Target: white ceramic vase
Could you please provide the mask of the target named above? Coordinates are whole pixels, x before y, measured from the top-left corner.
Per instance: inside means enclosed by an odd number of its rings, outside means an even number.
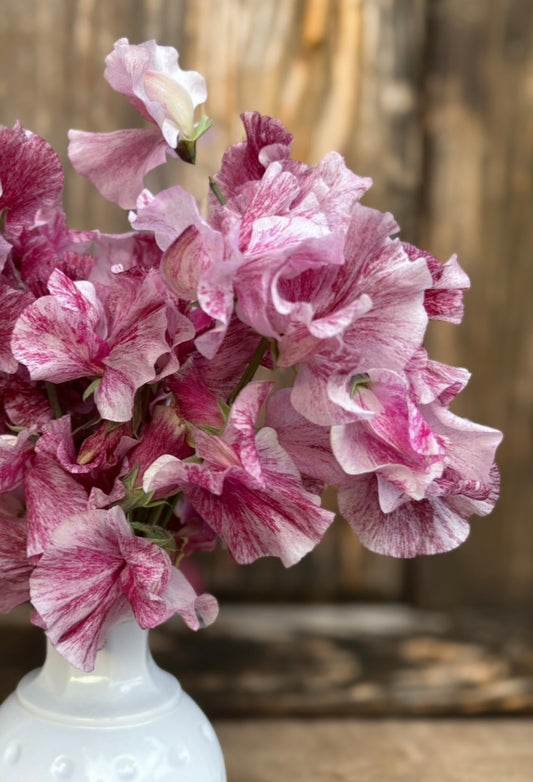
[[[5,782],[227,782],[223,757],[216,734],[203,712],[181,688],[176,678],[159,668],[154,662],[148,647],[148,632],[140,629],[134,621],[112,627],[106,647],[98,653],[94,671],[88,674],[74,668],[48,644],[45,665],[23,677],[15,692],[0,706],[0,781]]]

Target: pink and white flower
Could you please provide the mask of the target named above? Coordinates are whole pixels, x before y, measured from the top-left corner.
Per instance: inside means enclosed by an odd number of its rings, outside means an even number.
[[[384,473],[370,474],[347,482],[338,490],[339,509],[357,533],[363,545],[379,553],[397,557],[412,557],[424,554],[442,553],[458,546],[467,538],[470,529],[466,519],[473,514],[482,516],[491,512],[497,499],[499,488],[499,475],[494,463],[494,453],[502,437],[500,432],[457,417],[440,405],[433,404],[424,409],[425,418],[440,441],[446,443],[445,467],[441,475],[428,485],[424,497],[412,498],[399,483],[389,481]]]
[[[192,335],[189,322],[181,316],[179,320],[184,327],[169,344],[167,333],[169,322],[166,303],[160,294],[153,275],[149,273],[142,281],[130,277],[114,289],[98,291],[91,282],[74,282],[57,269],[49,278],[50,295],[41,297],[22,312],[13,331],[12,354],[27,367],[32,379],[62,383],[79,378],[97,382],[94,392],[95,401],[101,417],[114,421],[127,421],[132,417],[134,395],[138,388],[158,377],[157,362],[171,352],[175,346]],[[103,300],[97,295],[103,292]]]
[[[104,196],[124,208],[135,208],[137,197],[143,188],[144,177],[149,171],[165,162],[167,153],[175,157],[181,139],[191,143],[209,127],[209,122],[194,123],[194,110],[206,100],[207,92],[204,77],[194,71],[183,71],[178,64],[178,53],[173,47],[158,46],[154,40],[137,45],[130,44],[126,38],[121,38],[114,44],[114,50],[106,59],[105,77],[113,89],[123,94],[144,118],[157,127],[142,129],[121,130],[111,133],[89,133],[74,129],[69,132],[69,157],[76,171],[88,177]]]
[[[44,219],[47,212],[58,207],[60,194],[63,186],[63,170],[58,156],[42,138],[24,129],[17,124],[11,129],[0,125],[0,214],[3,213],[5,224],[5,240],[10,243],[16,243],[24,229],[31,228]]]
[[[183,461],[172,456],[162,456],[145,472],[144,491],[154,491],[159,494],[174,493],[179,487],[193,507],[226,544],[238,563],[249,563],[262,556],[271,555],[278,556],[286,566],[291,566],[315,546],[333,519],[333,514],[319,507],[320,498],[304,488],[299,471],[284,449],[279,444],[275,430],[265,427],[255,434],[256,418],[270,388],[269,384],[252,383],[242,391],[232,408],[226,429],[221,436],[208,435],[199,430],[194,431],[195,447],[201,463]]]
[[[129,619],[132,614],[143,629],[153,627],[178,612],[192,629],[199,629],[200,623],[209,624],[216,618],[217,602],[209,595],[197,595],[183,575],[173,567],[169,556],[158,546],[146,539],[135,536],[120,507],[107,510],[96,510],[71,516],[56,528],[31,576],[30,583],[31,599],[48,636],[58,651],[76,667],[86,671],[93,670],[96,652],[104,646],[109,622]]]

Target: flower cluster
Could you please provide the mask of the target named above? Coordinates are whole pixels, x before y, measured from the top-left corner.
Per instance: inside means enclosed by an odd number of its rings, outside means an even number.
[[[110,624],[133,615],[142,628],[153,627],[178,612],[192,629],[213,621],[218,609],[213,596],[197,593],[180,568],[184,558],[222,543],[239,564],[272,554],[290,567],[319,542],[334,516],[320,505],[324,485],[337,486],[340,511],[367,548],[402,558],[447,551],[466,539],[469,515],[491,511],[499,490],[494,455],[501,433],[455,416],[448,405],[468,381],[468,372],[430,360],[422,345],[429,317],[459,323],[467,278],[454,257],[445,264],[399,239],[394,217],[363,205],[360,200],[372,182],[348,171],[341,156],[331,152],[314,168],[291,158],[291,136],[278,121],[255,112],[243,115],[245,139],[228,149],[212,182],[208,215],[202,215],[192,196],[177,185],[154,195],[144,188],[144,175],[171,155],[193,162],[197,138],[212,124],[205,116],[195,121],[195,109],[207,99],[203,77],[179,68],[176,50],[149,42],[134,46],[121,38],[107,59],[106,78],[152,126],[102,135],[71,130],[69,153],[74,169],[90,178],[103,195],[128,210],[132,230],[122,236],[68,229],[60,198],[64,175],[57,156],[45,141],[18,126],[0,129],[0,488],[0,610],[31,600],[34,618],[58,650],[77,667],[90,670]]]

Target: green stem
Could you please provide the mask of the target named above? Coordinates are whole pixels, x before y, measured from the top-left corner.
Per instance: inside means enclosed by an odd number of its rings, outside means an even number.
[[[164,507],[165,506],[161,505],[149,510],[150,511],[148,515],[149,524],[153,526],[164,526],[159,524],[159,520],[161,516]]]
[[[174,512],[174,510],[181,495],[181,492],[178,492],[173,498],[169,498],[169,501],[165,509],[165,513],[161,516],[159,525],[165,529]]]
[[[228,399],[228,404],[231,406],[240,392],[253,378],[270,343],[269,338],[263,337],[259,343],[237,386]]]
[[[209,184],[210,188],[214,194],[221,205],[226,205],[226,199],[220,190],[213,177],[211,175],[209,178]]]
[[[56,388],[54,384],[49,381],[45,381],[46,390],[54,418],[58,419],[62,417],[62,412],[60,407]]]

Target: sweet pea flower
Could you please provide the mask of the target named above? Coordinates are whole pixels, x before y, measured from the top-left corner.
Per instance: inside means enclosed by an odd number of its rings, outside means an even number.
[[[453,415],[447,407],[468,382],[468,371],[431,360],[422,345],[429,318],[460,323],[468,279],[454,256],[446,263],[402,240],[393,216],[360,203],[372,180],[353,174],[335,151],[312,167],[291,157],[292,136],[278,120],[251,111],[242,115],[246,138],[228,148],[213,179],[206,215],[191,194],[178,185],[154,194],[144,187],[145,175],[169,156],[194,162],[197,140],[212,122],[194,115],[208,94],[201,74],[179,68],[177,50],[148,41],[134,46],[122,37],[106,60],[105,79],[134,106],[150,127],[103,133],[70,132],[69,156],[75,169],[89,178],[104,196],[128,210],[132,231],[118,235],[69,229],[59,198],[64,178],[59,160],[46,142],[19,127],[0,129],[0,294],[4,310],[0,326],[0,611],[31,599],[34,622],[42,626],[51,642],[74,666],[90,671],[113,623],[135,619],[142,628],[155,627],[177,612],[193,630],[214,620],[218,607],[212,595],[199,594],[179,567],[187,556],[223,545],[240,565],[273,555],[290,567],[319,543],[335,514],[321,507],[322,489],[335,486],[341,512],[367,548],[396,558],[439,553],[459,545],[469,533],[468,516],[490,513],[498,495],[499,477],[493,458],[502,434]]]
[[[172,494],[180,489],[193,507],[226,544],[238,563],[249,563],[262,556],[278,556],[287,567],[294,564],[314,547],[333,520],[333,513],[320,508],[320,498],[304,488],[298,468],[279,444],[275,430],[265,427],[255,434],[256,419],[272,384],[255,382],[246,386],[237,398],[231,410],[226,428],[221,436],[207,434],[198,429],[193,432],[197,454],[202,463],[188,462],[169,455],[160,457],[145,473],[144,489],[161,495]]]
[[[105,645],[108,627],[114,622],[129,619],[132,613],[141,628],[147,629],[165,621],[175,613],[180,614],[191,629],[198,629],[201,623],[207,625],[215,619],[218,609],[215,599],[208,594],[198,595],[181,572],[174,568],[168,555],[151,541],[134,535],[120,507],[107,510],[94,510],[69,517],[55,529],[30,578],[31,599],[47,635],[58,651],[74,666],[85,671],[93,670],[96,652]]]
[[[194,110],[206,100],[207,92],[204,77],[194,71],[183,71],[178,64],[178,53],[174,48],[157,45],[153,40],[136,45],[130,44],[127,38],[121,38],[114,44],[114,49],[106,59],[105,77],[113,89],[123,94],[145,119],[152,123],[155,128],[122,130],[109,133],[89,133],[74,129],[69,132],[69,157],[76,171],[88,177],[104,196],[124,208],[135,208],[137,197],[143,188],[144,177],[149,171],[165,162],[167,154],[175,157],[176,153],[190,162],[194,162],[196,141],[212,123],[205,117],[196,124],[194,120]]]
[[[483,516],[491,512],[497,499],[499,490],[499,474],[494,462],[494,453],[502,437],[500,432],[457,417],[440,405],[432,405],[423,411],[429,426],[443,441],[446,437],[446,466],[441,475],[428,485],[424,497],[414,501],[397,483],[392,483],[382,474],[370,474],[348,481],[339,489],[338,498],[340,511],[356,532],[364,546],[376,552],[390,556],[408,558],[420,555],[442,553],[458,546],[467,538],[470,529],[467,519],[473,514]]]
[[[48,210],[53,210],[58,207],[60,194],[63,186],[63,171],[59,158],[46,141],[18,125],[11,129],[0,125],[0,214],[5,225],[4,229],[0,230],[9,244],[16,243],[24,229],[28,229],[44,219]],[[6,250],[5,244],[2,252],[5,258]]]
[[[191,325],[187,319],[175,313],[177,329],[170,344],[167,338],[168,321],[166,302],[161,296],[153,273],[148,273],[143,279],[122,277],[123,283],[102,291],[103,301],[99,298],[95,285],[86,281],[74,282],[58,269],[49,278],[50,295],[41,297],[25,309],[16,322],[12,339],[12,354],[27,367],[33,380],[43,380],[60,383],[79,378],[88,378],[90,382],[95,381],[94,398],[100,415],[108,420],[122,422],[131,419],[135,392],[144,384],[155,381],[158,376],[156,364],[161,358],[170,354],[175,346],[192,335]],[[175,369],[175,363],[168,368]]]
[[[443,473],[445,446],[431,429],[411,395],[407,379],[398,373],[381,369],[354,376],[350,389],[345,389],[346,396],[350,396],[362,413],[352,416],[359,419],[331,427],[331,444],[334,455],[345,472],[351,475],[378,472],[394,484],[402,487],[406,494],[416,499],[422,499],[429,484]]]

